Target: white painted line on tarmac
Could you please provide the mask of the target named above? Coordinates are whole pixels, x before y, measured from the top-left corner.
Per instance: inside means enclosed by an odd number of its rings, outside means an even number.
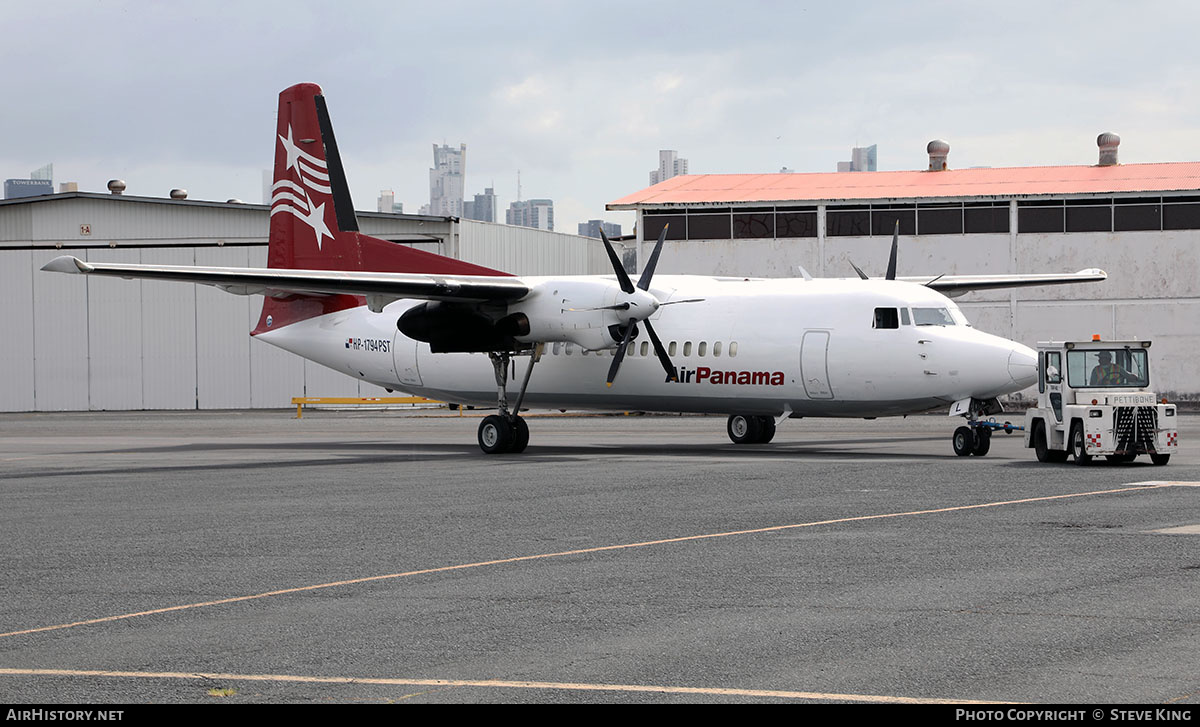
[[[753,697],[900,704],[999,704],[1004,702],[954,699],[901,697],[897,696],[831,693],[803,691],[652,685],[609,684],[511,680],[473,680],[302,676],[297,675],[111,671],[92,670],[0,668],[0,676],[96,677],[194,680],[236,682],[240,681],[331,684],[361,684],[412,687],[463,687],[584,691],[601,691]]]

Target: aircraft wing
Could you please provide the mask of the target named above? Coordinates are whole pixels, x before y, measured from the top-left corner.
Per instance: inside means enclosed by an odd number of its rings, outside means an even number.
[[[922,284],[951,297],[956,297],[972,291],[982,290],[1091,282],[1099,282],[1107,279],[1107,273],[1099,269],[1087,269],[1072,273],[968,275],[946,275],[934,277],[902,277],[897,280]]]
[[[45,264],[41,270],[67,273],[199,283],[214,286],[234,294],[285,297],[296,294],[311,295],[332,295],[341,294],[367,296],[374,309],[394,300],[405,298],[445,301],[470,302],[520,299],[530,292],[529,286],[512,276],[482,276],[403,273],[182,266],[130,264],[88,263],[71,256],[60,256]]]

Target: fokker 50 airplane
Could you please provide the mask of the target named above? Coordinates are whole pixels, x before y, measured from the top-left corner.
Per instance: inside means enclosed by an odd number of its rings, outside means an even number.
[[[486,454],[523,452],[530,438],[527,424],[519,414],[523,406],[728,414],[727,434],[736,443],[767,443],[786,417],[877,417],[920,412],[949,405],[969,419],[953,438],[958,454],[986,454],[991,431],[976,419],[1001,409],[996,397],[1028,387],[1036,381],[1036,354],[1024,345],[973,329],[949,296],[972,290],[1104,280],[1099,269],[1059,275],[995,275],[897,279],[895,238],[886,279],[818,279],[756,279],[654,274],[664,242],[661,236],[636,282],[626,273],[607,237],[603,240],[614,274],[603,276],[516,276],[360,234],[322,91],[316,84],[298,84],[280,93],[267,269],[86,263],[66,255],[45,265],[45,271],[204,283],[235,294],[266,296],[253,337],[383,387],[461,404],[498,405],[499,412],[482,419],[478,443]],[[515,403],[509,407],[507,386],[517,383],[513,357],[528,357]]]

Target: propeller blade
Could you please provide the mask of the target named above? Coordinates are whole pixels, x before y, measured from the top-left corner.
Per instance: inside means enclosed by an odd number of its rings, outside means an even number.
[[[635,326],[633,321],[630,321],[625,333],[622,341],[617,348],[607,376],[607,387],[611,387],[614,381],[621,363],[625,355],[627,347],[632,337]]]
[[[865,280],[869,280],[869,276],[866,275],[858,266],[853,263],[853,261],[848,259],[849,263],[856,272],[861,279]]]
[[[612,265],[618,281],[623,292],[628,294],[633,293],[635,289],[632,282],[618,258],[614,249],[603,230],[600,230],[602,240],[608,257]]]
[[[641,322],[645,327],[653,345],[656,354],[669,378],[673,382],[678,381],[678,371],[671,361],[667,353],[649,320],[647,319]],[[682,302],[691,302],[689,301],[679,301]]]
[[[573,308],[564,309],[569,312],[588,312],[600,310],[628,310],[631,306],[631,302],[624,302],[618,304],[579,309]]]
[[[660,233],[654,249],[644,269],[637,285],[638,288],[644,291],[648,290],[648,287],[655,270],[661,251],[663,247],[669,224],[666,224]]]
[[[887,272],[885,278],[887,280],[896,280],[896,275],[898,244],[898,240],[900,221],[896,219],[893,238]]]
[[[658,303],[659,307],[676,304],[685,303],[689,303],[702,302],[706,299],[701,298],[689,299],[676,300]]]

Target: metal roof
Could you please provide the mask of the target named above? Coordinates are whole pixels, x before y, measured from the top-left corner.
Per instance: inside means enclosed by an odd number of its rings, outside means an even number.
[[[861,200],[906,200],[1087,194],[1156,193],[1200,190],[1200,162],[1173,162],[1103,166],[1053,166],[920,171],[734,174],[681,175],[609,203],[608,210],[628,210],[644,207],[725,204],[733,205]]]
[[[0,200],[0,207],[76,199],[121,203],[159,204],[174,207],[203,207],[242,210],[269,211],[270,205],[241,202],[225,202],[195,199],[174,199],[167,197],[155,197],[119,194],[76,191]],[[457,218],[438,216],[396,213],[384,213],[356,209],[355,216],[389,219],[398,219],[420,221],[447,222]]]

